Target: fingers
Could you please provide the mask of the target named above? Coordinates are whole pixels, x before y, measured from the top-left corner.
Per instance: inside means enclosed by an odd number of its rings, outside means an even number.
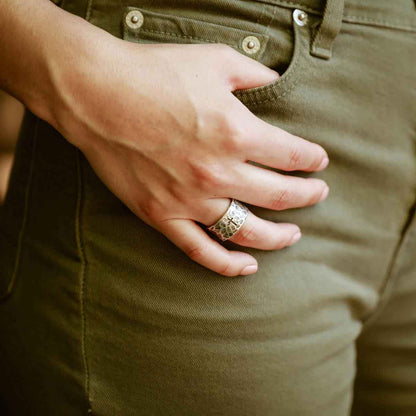
[[[265,250],[276,250],[295,243],[300,237],[300,230],[297,225],[288,223],[276,223],[262,219],[258,217],[249,211],[248,215],[244,223],[240,229],[230,240],[239,245]],[[208,226],[212,225],[220,219],[227,210],[230,203],[229,199],[221,199],[212,199],[204,201],[203,206],[205,213],[200,216],[202,217],[197,219],[199,222]],[[226,201],[226,206],[223,205]]]
[[[207,233],[192,220],[180,219],[171,219],[162,223],[158,228],[168,239],[182,250],[193,260],[203,266],[208,268],[217,273],[227,276],[247,275],[257,272],[257,262],[253,257],[246,253],[234,251],[229,251],[220,244],[212,239]]]
[[[233,174],[233,179],[228,186],[221,190],[223,194],[228,196],[250,204],[274,210],[279,210],[309,206],[320,202],[326,198],[329,192],[329,188],[324,180],[316,178],[307,178],[291,176],[282,174],[247,163],[235,166]]]
[[[245,137],[243,146],[246,152],[247,160],[254,161],[267,166],[287,171],[301,170],[304,171],[320,171],[326,168],[329,162],[328,154],[320,145],[291,134],[260,119],[255,116],[247,110],[247,117],[250,121],[247,125]]]
[[[289,223],[276,223],[262,219],[258,217],[249,211],[248,215],[244,223],[240,229],[230,240],[240,245],[265,250],[273,250],[280,249],[293,244],[300,238],[300,230],[297,225]],[[226,212],[230,204],[230,199],[220,198],[216,198],[203,201],[200,205],[201,210],[196,220],[208,227],[217,222]]]
[[[240,229],[230,240],[237,244],[263,250],[272,250],[281,249],[295,243],[300,239],[301,235],[299,227],[293,224],[287,223],[276,223],[262,219],[249,212],[246,221]]]
[[[227,75],[227,80],[230,87],[230,91],[234,91],[240,89],[252,88],[269,84],[275,81],[279,78],[279,74],[266,66],[230,48],[225,50],[227,57],[223,62],[224,64],[223,73]]]
[[[170,219],[159,225],[158,230],[188,255],[192,260],[213,271],[226,276],[246,275],[256,273],[258,265],[255,259],[247,253],[228,250],[216,241],[192,220],[182,219]],[[301,236],[299,227],[294,224],[286,223],[276,223],[262,219],[249,212],[246,221],[240,229],[230,240],[239,245],[265,250],[281,249],[297,242]],[[213,199],[205,201],[204,206],[206,213],[196,220],[208,226],[212,224],[209,218],[215,218],[214,223],[225,214],[224,203],[225,199],[217,200]]]

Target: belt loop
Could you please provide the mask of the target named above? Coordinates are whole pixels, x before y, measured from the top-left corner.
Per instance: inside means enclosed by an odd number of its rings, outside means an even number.
[[[344,0],[326,0],[326,4],[322,21],[317,31],[311,46],[311,55],[324,59],[330,59],[332,52],[332,45],[341,28],[344,8]]]

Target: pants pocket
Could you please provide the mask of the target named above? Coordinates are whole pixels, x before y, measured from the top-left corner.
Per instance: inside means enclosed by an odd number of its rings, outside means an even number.
[[[276,30],[270,31],[278,40],[271,43],[269,32],[260,28],[257,32],[249,30],[243,25],[236,27],[225,25],[223,19],[221,25],[213,21],[201,20],[199,16],[195,18],[185,17],[181,15],[160,13],[137,7],[126,7],[122,16],[122,36],[124,40],[139,43],[174,43],[187,44],[220,43],[228,45],[245,55],[260,62],[265,61],[270,62],[269,58],[265,59],[265,56],[278,55],[286,57],[286,62],[279,61],[279,68],[285,68],[284,73],[273,83],[253,88],[235,91],[234,95],[246,105],[252,105],[270,100],[276,100],[280,97],[286,95],[296,84],[298,79],[311,67],[309,50],[310,44],[310,31],[308,23],[308,16],[300,10],[296,9],[292,11],[279,6],[275,6],[279,15],[278,23],[282,26]]]

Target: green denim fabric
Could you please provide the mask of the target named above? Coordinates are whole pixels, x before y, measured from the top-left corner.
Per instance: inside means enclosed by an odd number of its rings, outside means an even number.
[[[279,251],[261,251],[237,247],[253,254],[259,260],[259,271],[252,277],[223,278],[193,262],[162,235],[140,220],[102,184],[81,152],[66,141],[51,126],[27,113],[19,140],[8,193],[0,212],[0,366],[0,401],[9,415],[62,415],[283,416],[412,416],[416,415],[416,70],[416,12],[413,0],[346,1],[343,14],[326,13],[326,23],[342,27],[322,44],[332,47],[331,57],[325,60],[310,53],[322,20],[325,2],[316,0],[294,2],[286,0],[243,1],[207,0],[197,3],[190,0],[64,0],[63,7],[128,42],[225,43],[246,54],[243,43],[246,36],[257,36],[261,48],[250,56],[284,74],[274,84],[234,93],[255,114],[270,123],[323,146],[330,156],[329,168],[317,173],[293,172],[289,175],[322,177],[332,189],[327,200],[311,207],[278,211],[249,206],[255,214],[273,221],[298,223],[304,236],[297,244]],[[131,10],[141,11],[144,25],[131,29],[125,18]],[[308,12],[307,25],[299,27],[292,18],[295,7]],[[238,248],[228,241],[226,247]]]

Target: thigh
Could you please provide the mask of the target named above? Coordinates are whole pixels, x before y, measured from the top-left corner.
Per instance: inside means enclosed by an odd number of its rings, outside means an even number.
[[[0,369],[0,406],[5,406],[4,415],[70,415],[86,413],[88,408],[85,397],[84,370],[81,345],[82,323],[79,300],[81,291],[79,279],[81,264],[76,240],[77,196],[79,188],[77,184],[76,150],[48,125],[27,112],[17,146],[8,192],[0,213]]]
[[[416,222],[413,209],[411,220],[392,264],[388,281],[383,293],[383,299],[377,310],[368,320],[358,340],[357,347],[358,354],[353,415],[367,415],[372,414],[394,416],[410,416],[416,414],[416,263],[415,259],[416,245]]]
[[[412,154],[413,139],[409,133],[409,97],[405,89],[398,88],[394,79],[411,76],[402,48],[412,47],[403,34],[386,34],[385,30],[367,26],[344,25],[329,61],[317,60],[309,55],[308,33],[299,33],[295,63],[291,62],[284,78],[269,87],[239,93],[238,98],[253,112],[266,121],[324,146],[332,161],[324,172],[308,174],[295,172],[298,176],[314,176],[324,178],[331,187],[330,196],[325,202],[312,207],[276,212],[250,207],[256,214],[272,220],[297,223],[303,231],[303,239],[294,246],[275,252],[252,251],[259,261],[260,269],[256,276],[226,279],[196,265],[162,236],[135,218],[102,185],[84,160],[82,172],[85,194],[82,225],[87,265],[85,279],[86,343],[92,408],[99,414],[133,414],[139,407],[145,415],[172,414],[237,415],[348,415],[351,404],[355,367],[355,342],[361,330],[361,321],[376,308],[384,278],[414,197],[415,161]],[[267,29],[279,39],[281,24],[278,17],[287,15],[281,8],[265,7],[261,18],[272,12]],[[386,54],[391,62],[398,62],[388,73],[374,71],[386,61]],[[93,23],[102,24],[97,3],[97,14],[91,13]],[[385,121],[373,118],[367,108],[385,116]],[[186,16],[193,18],[197,12],[188,8]],[[265,55],[274,56],[274,48],[266,48]],[[392,119],[401,121],[391,125]]]
[[[278,212],[250,207],[258,215],[271,220],[298,223],[304,236],[299,243],[279,251],[263,252],[247,249],[259,260],[259,272],[251,277],[224,278],[194,263],[164,237],[132,214],[99,180],[85,158],[41,121],[33,173],[21,242],[21,255],[9,297],[2,302],[0,323],[6,335],[0,357],[10,379],[3,386],[10,408],[23,409],[17,398],[24,397],[43,414],[59,408],[63,414],[90,409],[95,415],[277,415],[310,415],[347,416],[351,405],[356,356],[355,342],[361,330],[361,321],[375,310],[384,278],[414,197],[416,170],[410,124],[414,112],[407,88],[397,87],[395,79],[415,79],[406,60],[413,46],[401,32],[387,35],[383,28],[344,24],[329,62],[310,56],[309,28],[295,39],[287,36],[292,10],[253,2],[237,2],[233,6],[240,15],[239,31],[251,30],[260,22],[271,35],[263,54],[266,64],[285,67],[273,58],[278,44],[286,55],[295,54],[284,77],[271,86],[238,94],[238,98],[254,113],[266,121],[319,144],[327,150],[331,161],[325,172],[290,174],[325,178],[331,189],[328,200],[315,206]],[[123,21],[119,2],[94,0],[89,11],[92,22],[116,34]],[[233,26],[235,19],[217,8],[223,3],[215,1],[212,18]],[[180,12],[192,19],[202,16],[183,0]],[[11,267],[11,257],[2,253],[2,267]],[[375,70],[390,61],[390,74]],[[150,2],[154,11],[159,13],[163,2]],[[255,9],[256,17],[243,17]],[[24,384],[12,377],[17,372]],[[230,249],[242,249],[227,242]]]

